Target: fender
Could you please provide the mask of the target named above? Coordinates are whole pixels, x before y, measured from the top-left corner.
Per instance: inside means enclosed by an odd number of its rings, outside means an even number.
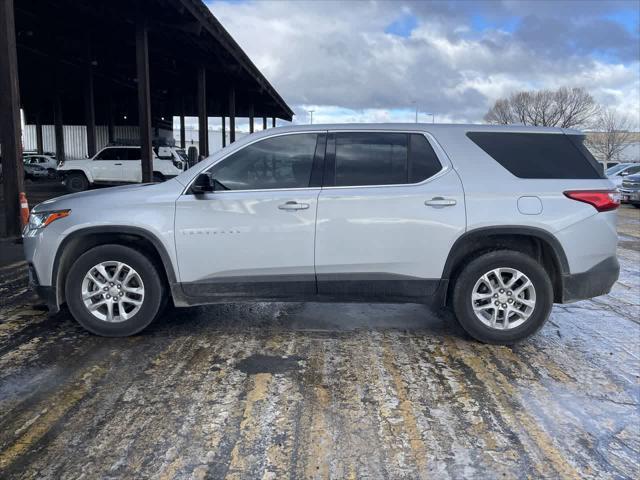
[[[554,259],[560,270],[560,275],[566,275],[570,274],[568,261],[566,255],[562,246],[555,236],[549,232],[541,228],[515,225],[516,226],[494,226],[478,228],[468,231],[459,237],[454,243],[446,260],[442,276],[443,279],[449,279],[455,267],[468,251],[468,247],[473,245],[478,239],[492,235],[520,235],[527,236],[539,239],[543,241],[551,247],[553,253]]]
[[[52,285],[57,291],[58,283],[58,272],[61,258],[67,245],[73,240],[86,236],[98,234],[127,234],[139,236],[149,241],[156,250],[162,262],[169,283],[172,290],[177,283],[177,279],[171,258],[163,244],[156,235],[140,227],[110,225],[106,226],[89,227],[74,231],[64,238],[57,250],[54,260],[51,281],[52,279]]]
[[[94,184],[94,179],[90,168],[88,168],[85,166],[69,166],[69,169],[58,169],[58,172],[62,174],[65,177],[70,174],[75,172],[79,172],[84,174],[90,184]]]

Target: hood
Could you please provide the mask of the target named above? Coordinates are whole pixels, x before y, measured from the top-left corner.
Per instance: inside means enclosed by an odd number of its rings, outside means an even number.
[[[151,183],[127,185],[104,188],[99,188],[66,195],[47,200],[35,206],[32,211],[39,212],[69,208],[80,205],[90,204],[97,202],[109,201],[109,197],[115,197],[114,200],[121,200],[124,195],[132,194],[162,186],[168,182],[161,184],[155,184]]]

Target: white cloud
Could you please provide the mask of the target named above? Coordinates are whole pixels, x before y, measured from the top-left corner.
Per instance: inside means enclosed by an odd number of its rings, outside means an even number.
[[[422,111],[436,112],[437,121],[479,122],[490,105],[498,98],[519,89],[548,88],[577,85],[587,87],[595,98],[637,118],[640,101],[640,63],[638,59],[625,63],[606,62],[583,53],[568,53],[564,47],[554,54],[552,42],[539,49],[533,40],[538,32],[532,27],[523,38],[498,28],[472,31],[468,17],[440,3],[420,3],[404,5],[397,2],[292,2],[264,1],[233,3],[215,2],[210,7],[216,16],[298,114],[296,120],[304,123],[308,121],[306,109],[315,108],[314,121],[412,121],[415,101]],[[419,15],[420,23],[407,38],[384,33],[385,27],[410,10]],[[519,8],[517,4],[502,1],[500,12],[512,13]]]

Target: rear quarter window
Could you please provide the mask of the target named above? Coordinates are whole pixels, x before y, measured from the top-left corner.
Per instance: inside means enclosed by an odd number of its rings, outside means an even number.
[[[605,178],[602,171],[597,162],[582,143],[584,137],[576,135],[538,133],[484,132],[468,132],[467,137],[508,171],[519,178],[534,179],[600,179]]]

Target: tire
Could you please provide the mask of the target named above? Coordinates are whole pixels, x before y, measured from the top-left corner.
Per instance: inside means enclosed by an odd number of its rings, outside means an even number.
[[[165,181],[165,179],[163,175],[157,172],[154,172],[152,176],[152,182],[155,183],[160,183]]]
[[[466,332],[474,338],[484,343],[506,345],[517,343],[524,340],[537,332],[544,325],[550,314],[553,302],[553,288],[547,272],[536,260],[526,254],[509,250],[500,250],[481,255],[473,260],[464,268],[455,281],[453,293],[453,308],[457,319]],[[491,272],[500,269],[502,279],[507,283],[518,275],[512,276],[515,269],[524,276],[514,282],[515,289],[499,289],[496,275]],[[533,287],[527,287],[522,293],[518,293],[518,289],[525,284],[525,276]],[[495,291],[482,279],[485,274],[489,274],[488,278],[495,286]],[[507,323],[512,328],[504,329],[504,322],[505,311],[511,320]],[[495,305],[496,301],[505,303],[498,303],[497,309],[507,306],[502,312],[498,311],[494,320]],[[474,291],[483,296],[482,300],[471,300]],[[493,320],[494,327],[483,322],[479,317],[484,315],[491,317],[484,320],[490,324]],[[533,308],[518,303],[518,299],[529,304],[533,303]],[[477,316],[474,310],[474,302],[480,310]],[[529,316],[522,321],[527,312]],[[523,310],[524,316],[518,310]],[[492,296],[499,295],[499,299]]]
[[[158,270],[154,265],[143,253],[128,247],[113,244],[95,247],[79,257],[71,267],[68,274],[65,289],[66,300],[70,311],[79,324],[92,333],[108,337],[120,337],[134,335],[149,325],[159,314],[166,303],[165,290]],[[108,275],[112,275],[119,266],[108,263],[120,262],[124,265],[120,271],[119,280],[113,279],[112,287],[94,267],[107,262],[105,270]],[[104,302],[93,310],[107,318],[99,318],[91,312],[83,299],[83,288],[94,294],[88,302]],[[85,279],[90,270],[99,283]],[[137,276],[133,275],[126,285],[124,279],[131,272],[131,268]],[[109,313],[108,303],[112,304],[112,321],[107,321]],[[130,300],[141,301],[139,305],[132,304]],[[144,294],[130,293],[137,289]],[[103,294],[105,285],[109,290]],[[119,282],[122,290],[117,290]],[[113,298],[122,299],[122,303]],[[120,308],[125,309],[122,315]]]
[[[65,179],[65,186],[67,190],[72,193],[80,192],[88,189],[89,183],[86,177],[83,173],[74,172],[67,175]]]

